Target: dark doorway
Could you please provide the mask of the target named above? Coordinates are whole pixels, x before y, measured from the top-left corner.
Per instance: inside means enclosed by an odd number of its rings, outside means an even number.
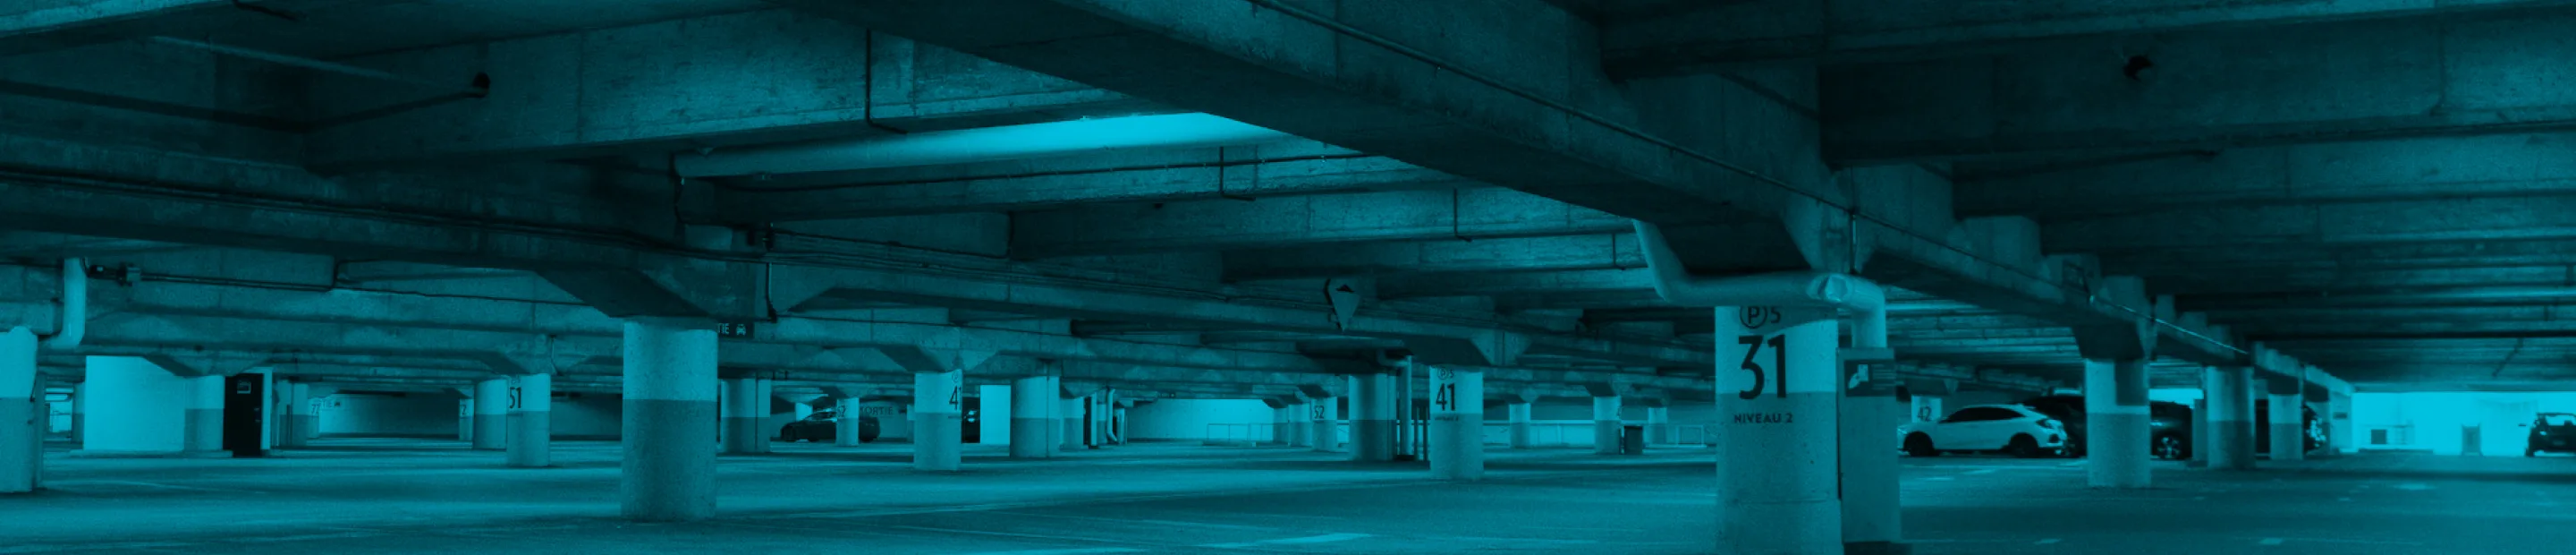
[[[222,448],[233,453],[234,457],[264,457],[263,434],[266,429],[267,395],[267,374],[240,374],[227,377],[225,381],[226,394],[223,411]]]
[[[973,444],[980,443],[981,429],[980,397],[965,397],[960,399],[961,422],[961,442],[967,444]]]

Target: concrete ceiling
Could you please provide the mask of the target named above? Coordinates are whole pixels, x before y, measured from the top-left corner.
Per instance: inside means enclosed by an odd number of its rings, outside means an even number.
[[[1161,11],[1048,0],[905,2],[415,2],[336,0],[249,2],[296,18],[214,2],[57,1],[0,16],[0,206],[0,253],[36,273],[53,258],[87,255],[249,298],[292,284],[304,297],[215,308],[168,307],[152,316],[609,339],[617,316],[677,313],[768,324],[750,344],[865,351],[914,342],[1170,370],[1169,383],[1286,379],[1177,370],[1326,375],[1369,364],[1382,348],[1489,354],[1493,334],[1530,338],[1530,351],[1489,363],[1693,391],[1713,367],[1708,311],[1671,308],[1652,293],[1629,219],[1662,223],[1699,273],[1845,268],[1900,288],[1892,341],[1908,372],[2031,388],[2078,384],[2082,330],[2142,326],[2153,332],[2158,384],[2188,385],[2198,364],[2256,364],[2271,348],[2366,389],[2561,388],[2575,334],[2558,304],[2576,296],[2576,193],[2576,100],[2562,97],[2568,3],[2046,2],[1959,8],[1920,2],[1562,0],[1345,3],[1328,13],[1289,1],[1233,0]],[[1294,134],[1302,139],[950,164],[671,180],[670,159],[821,140],[900,140],[912,133],[1198,111]],[[147,37],[174,36],[389,73],[376,76],[174,49]],[[865,375],[902,368],[749,350],[742,363]],[[219,352],[318,352],[347,329],[263,342],[198,339]],[[1331,278],[1350,279],[1368,298],[1358,323],[1335,323],[1319,291]],[[833,334],[858,324],[920,327],[870,344]],[[422,83],[463,83],[488,75],[490,96],[456,99]],[[42,305],[46,288],[5,298]]]

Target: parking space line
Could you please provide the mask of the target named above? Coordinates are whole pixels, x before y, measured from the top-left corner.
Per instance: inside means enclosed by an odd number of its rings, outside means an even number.
[[[2265,538],[2256,543],[2259,545],[2268,546],[2275,546],[2282,545],[2285,541],[2281,538]]]
[[[1207,548],[1238,549],[1269,546],[1298,545],[1347,541],[1370,537],[1370,534],[1342,533],[1311,536],[1242,542],[1203,544],[1196,546]]]
[[[1053,549],[981,552],[966,555],[1077,555],[1119,553],[1140,553],[1144,550],[1125,548],[1074,548],[1072,549]]]

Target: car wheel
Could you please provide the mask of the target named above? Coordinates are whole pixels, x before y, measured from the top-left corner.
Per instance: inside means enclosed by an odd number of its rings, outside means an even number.
[[[2182,441],[2177,437],[2170,435],[2156,437],[2153,453],[2156,458],[2167,460],[2178,460],[2188,457],[2183,450]]]
[[[2018,434],[2013,437],[2005,448],[2006,452],[2014,456],[2022,458],[2033,458],[2042,454],[2035,439],[2031,436],[2026,434]]]
[[[2532,457],[2536,457],[2537,450],[2535,449],[2527,448],[2525,454],[2526,458]]]
[[[1918,433],[1907,436],[1904,445],[1904,450],[1908,455],[1916,457],[1934,457],[1940,455],[1940,451],[1934,446],[1928,435]]]

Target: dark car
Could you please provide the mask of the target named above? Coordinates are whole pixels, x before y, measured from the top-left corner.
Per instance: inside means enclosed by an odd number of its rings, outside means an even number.
[[[825,410],[812,413],[804,419],[782,426],[778,439],[787,442],[804,441],[827,442],[835,440],[837,432],[837,419],[840,413],[836,410]],[[858,439],[862,442],[870,442],[879,437],[881,432],[879,423],[875,417],[862,415],[859,420]]]
[[[2173,402],[2155,401],[2150,403],[2150,446],[2152,456],[2165,459],[2184,459],[2190,457],[2192,410],[2189,406]],[[2077,395],[2047,395],[2024,400],[2018,404],[2049,415],[2062,422],[2068,435],[2066,452],[2071,456],[2083,456],[2085,452],[2085,420],[2084,397]]]
[[[2324,423],[2313,409],[2303,403],[2301,407],[2306,438],[2303,443],[2305,451],[2314,451],[2327,445],[2328,437]],[[2271,403],[2259,399],[2254,405],[2255,451],[2259,454],[2269,454],[2271,449],[2269,407]]]
[[[2526,458],[2542,452],[2576,453],[2576,414],[2564,413],[2538,413],[2527,436]]]

